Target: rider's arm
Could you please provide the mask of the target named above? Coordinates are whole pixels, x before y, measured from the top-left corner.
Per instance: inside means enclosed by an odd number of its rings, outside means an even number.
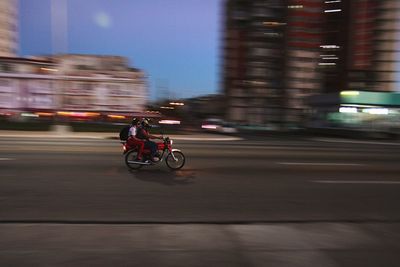
[[[148,137],[152,139],[163,139],[163,137],[161,136],[157,136],[148,134]]]
[[[162,136],[157,136],[149,134],[148,132],[143,130],[144,129],[141,129],[142,133],[145,137],[147,139],[163,139]]]

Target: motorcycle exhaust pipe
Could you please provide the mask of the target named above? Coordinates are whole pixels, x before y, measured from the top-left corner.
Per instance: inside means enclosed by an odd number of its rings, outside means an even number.
[[[149,162],[146,162],[132,161],[128,161],[128,163],[133,164],[145,165],[149,165],[153,163]]]

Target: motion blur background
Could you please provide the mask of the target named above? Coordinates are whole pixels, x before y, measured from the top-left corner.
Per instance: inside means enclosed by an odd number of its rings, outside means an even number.
[[[310,132],[366,133],[396,136],[400,130],[399,63],[400,2],[395,0],[342,0],[198,1],[140,1],[122,1],[112,4],[107,1],[33,1],[1,0],[0,19],[0,112],[2,129],[48,130],[53,125],[69,125],[73,131],[88,125],[86,130],[115,131],[114,125],[128,122],[133,116],[154,118],[153,123],[161,122],[176,131],[215,131],[227,133],[306,130]]]
[[[400,179],[399,175],[400,131],[399,54],[400,0],[18,0],[0,0],[0,266],[251,266],[400,267]],[[182,151],[186,159],[184,168],[171,172],[162,161],[135,171],[127,168],[118,133],[134,117],[150,117],[154,135],[162,132],[173,140],[173,147]]]

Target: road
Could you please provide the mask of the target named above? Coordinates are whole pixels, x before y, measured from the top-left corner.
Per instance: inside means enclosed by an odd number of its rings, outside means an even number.
[[[120,145],[114,140],[43,138],[26,139],[3,137],[0,141],[0,238],[0,263],[25,266],[29,263],[51,266],[71,266],[77,265],[106,266],[113,264],[119,266],[285,266],[400,266],[400,191],[399,160],[400,144],[382,141],[358,141],[331,139],[278,139],[230,141],[219,142],[207,141],[176,141],[176,147],[182,149],[187,158],[187,165],[180,171],[172,172],[163,164],[131,172],[124,166]]]

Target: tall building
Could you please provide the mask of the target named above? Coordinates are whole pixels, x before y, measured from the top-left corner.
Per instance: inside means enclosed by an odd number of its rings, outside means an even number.
[[[305,112],[307,109],[306,100],[309,96],[317,94],[320,92],[322,85],[322,79],[319,62],[320,54],[320,46],[322,39],[322,32],[321,25],[324,21],[323,6],[323,1],[319,0],[288,0],[287,5],[288,12],[287,15],[285,51],[286,58],[285,81],[285,99],[286,97],[283,121],[286,124],[292,125],[303,124],[306,116]]]
[[[358,90],[381,91],[394,91],[396,87],[396,64],[398,60],[400,51],[398,47],[400,24],[400,0],[354,0],[348,1],[330,0],[324,2],[324,19],[325,17],[323,42],[321,46],[321,59],[320,66],[324,77],[323,92],[336,92],[349,89]]]
[[[311,95],[352,89],[357,90],[392,91],[395,87],[396,65],[399,51],[397,50],[400,13],[400,1],[396,0],[238,0],[226,0],[225,5],[225,20],[223,64],[223,91],[227,99],[227,120],[256,125],[302,125],[307,109],[306,99]]]
[[[0,57],[16,57],[18,50],[18,17],[17,0],[1,0],[0,3]]]
[[[224,59],[223,73],[224,91],[227,98],[228,107],[226,116],[228,120],[247,124],[260,125],[297,124],[303,120],[305,107],[304,100],[307,96],[318,93],[321,87],[321,78],[318,69],[318,60],[321,41],[321,24],[323,20],[323,3],[319,0],[257,0],[253,1],[239,0],[228,0],[226,4],[225,14]]]
[[[227,98],[228,107],[226,116],[228,120],[242,123],[262,125],[270,123],[276,123],[282,120],[281,116],[284,103],[285,73],[285,51],[282,47],[285,41],[285,31],[287,7],[282,0],[270,1],[262,1],[230,0],[225,2],[225,18],[223,74],[224,92]]]
[[[399,91],[398,84],[399,81],[396,78],[399,69],[398,65],[400,56],[400,1],[396,0],[387,0],[385,1],[378,1],[379,5],[377,9],[377,15],[375,20],[376,26],[374,30],[374,46],[373,70],[376,72],[374,84],[374,88],[383,91]]]

